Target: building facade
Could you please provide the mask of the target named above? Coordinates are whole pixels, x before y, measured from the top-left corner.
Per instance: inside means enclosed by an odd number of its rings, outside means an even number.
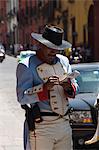
[[[46,24],[50,24],[57,25],[65,30],[64,31],[64,39],[70,41],[74,47],[82,46],[86,49],[87,48],[89,48],[91,53],[92,53],[92,61],[97,61],[99,60],[98,55],[99,51],[98,42],[99,29],[98,28],[99,21],[98,20],[99,1],[91,0],[40,0],[7,0],[3,1],[0,1],[0,11],[4,13],[0,13],[0,41],[3,42],[7,43],[8,45],[13,44],[20,43],[24,45],[26,44],[30,45],[35,43],[34,42],[30,35],[32,31],[33,32],[41,33],[43,28]]]
[[[99,14],[98,16],[99,12],[99,1],[94,0],[94,32],[93,30],[94,36],[94,40],[93,38],[94,44],[94,55],[95,61],[99,61]]]
[[[60,1],[58,0],[59,1],[53,0],[55,1],[47,0],[26,0],[22,1],[24,0],[19,0],[19,8],[17,17],[18,21],[18,33],[19,37],[18,35],[19,42],[23,43],[21,44],[29,43],[27,44],[32,44],[33,40],[32,40],[30,35],[32,31],[33,32],[36,32],[41,33],[44,26],[49,23],[52,23],[54,19],[54,12],[56,8],[58,3],[60,3]]]
[[[89,28],[93,27],[91,25],[91,23],[89,27],[89,20],[91,20],[92,16],[90,16],[90,19],[89,18],[90,7],[93,6],[93,1],[91,0],[85,1],[87,0],[61,0],[61,9],[60,9],[55,12],[56,24],[57,24],[63,28],[64,28],[65,33],[65,37],[64,38],[72,43],[73,47],[83,47],[85,49],[90,45],[89,42],[89,34],[87,33],[90,33]],[[91,50],[93,50],[92,48]],[[91,51],[90,53],[92,53]],[[91,37],[91,34],[90,35]]]
[[[0,43],[6,44],[7,42],[6,38],[7,34],[7,26],[6,13],[6,8],[5,10],[6,6],[6,1],[0,1]]]

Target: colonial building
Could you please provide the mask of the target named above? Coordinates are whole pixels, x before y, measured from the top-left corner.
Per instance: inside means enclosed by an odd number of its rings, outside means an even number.
[[[94,17],[94,22],[93,29],[94,27],[93,31],[94,37],[93,35],[93,40],[94,46],[93,44],[94,55],[94,59],[95,61],[99,61],[99,1],[97,0],[98,1],[94,0],[94,9],[93,7],[94,11],[93,19]]]
[[[6,6],[6,1],[2,1],[2,0],[0,2],[0,43],[6,43],[7,41],[6,40],[7,30],[7,26],[6,13],[6,8],[5,10]]]
[[[93,1],[91,0],[85,1],[87,0],[61,0],[61,9],[56,10],[55,12],[56,24],[63,27],[65,32],[64,39],[68,40],[72,43],[73,47],[83,46],[85,48],[89,46],[90,44],[89,39],[90,35],[92,36],[89,30],[92,26],[92,24],[90,24],[90,22],[92,18],[92,16],[89,16],[90,12],[90,7],[93,6]],[[93,48],[90,47],[91,50],[93,50]]]
[[[17,17],[18,21],[18,29],[19,37],[18,37],[20,42],[24,44],[25,43],[31,44],[33,40],[31,40],[31,35],[30,37],[31,32],[36,32],[41,33],[43,28],[45,24],[50,23],[52,23],[54,19],[54,12],[57,7],[57,5],[61,2],[58,0],[59,1],[53,0],[55,1],[49,0],[29,0],[31,1],[25,0],[20,0],[19,3],[19,8]]]
[[[88,49],[89,47],[91,54],[92,52],[92,61],[99,61],[99,47],[98,42],[99,30],[98,25],[99,27],[98,15],[99,5],[99,1],[93,0],[6,0],[4,1],[0,1],[0,41],[9,44],[14,44],[18,43],[25,44],[29,44],[29,45],[33,44],[33,41],[30,36],[31,32],[36,32],[41,33],[44,25],[49,24],[58,25],[58,26],[63,28],[64,30],[64,39],[69,41],[72,43],[73,47],[82,46],[86,49],[87,48]]]

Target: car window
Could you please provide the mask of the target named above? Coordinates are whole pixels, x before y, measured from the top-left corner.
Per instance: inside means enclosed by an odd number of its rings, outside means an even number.
[[[80,76],[79,76],[76,78],[78,82],[79,88],[79,93],[86,93],[90,92],[95,93],[99,92],[99,70],[80,70]]]

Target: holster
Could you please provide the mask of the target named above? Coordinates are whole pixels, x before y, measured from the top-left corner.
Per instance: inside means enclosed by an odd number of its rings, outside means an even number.
[[[31,108],[26,105],[21,105],[22,108],[25,109],[25,114],[26,120],[28,124],[28,127],[30,131],[34,131],[35,129],[35,122],[38,123],[42,121],[42,117],[41,116],[39,107],[37,103],[32,107]]]
[[[35,121],[33,117],[32,110],[30,107],[29,110],[26,111],[25,115],[27,123],[28,123],[28,127],[30,131],[34,131],[35,127]]]

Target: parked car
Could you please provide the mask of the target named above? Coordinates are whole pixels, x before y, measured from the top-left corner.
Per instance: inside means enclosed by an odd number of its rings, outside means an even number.
[[[5,50],[4,46],[0,43],[0,62],[2,63],[5,58]]]
[[[99,148],[99,142],[89,145],[85,145],[85,141],[91,139],[93,136],[96,130],[97,125],[97,121],[98,111],[94,106],[97,96],[99,92],[99,62],[95,63],[90,63],[74,64],[72,65],[72,69],[74,70],[78,70],[80,73],[80,75],[76,78],[79,86],[79,89],[75,99],[71,99],[70,98],[69,103],[71,110],[70,115],[69,113],[70,119],[70,123],[72,128],[73,134],[73,144],[74,150],[80,149],[79,150],[83,149],[83,150],[87,149],[92,150],[98,150]]]

